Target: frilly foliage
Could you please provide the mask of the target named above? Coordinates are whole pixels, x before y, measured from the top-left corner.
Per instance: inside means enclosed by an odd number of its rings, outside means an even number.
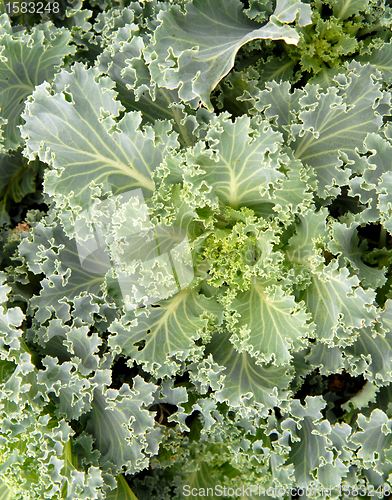
[[[240,488],[251,493],[254,486],[268,498],[268,488],[313,487],[308,496],[320,497],[321,488],[332,488],[332,498],[340,498],[340,487],[392,487],[392,249],[391,6],[387,0],[169,1],[94,0],[65,3],[59,15],[0,15],[0,480],[3,499],[165,500],[204,497],[208,488]],[[277,497],[290,500],[289,493]]]

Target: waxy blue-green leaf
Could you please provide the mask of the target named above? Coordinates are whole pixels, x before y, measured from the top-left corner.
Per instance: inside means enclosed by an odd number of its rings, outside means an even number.
[[[368,407],[373,408],[373,404],[377,401],[377,395],[381,388],[377,384],[377,382],[372,382],[366,381],[363,387],[356,395],[349,399],[346,403],[342,405],[342,409],[346,411],[350,412],[350,410],[360,409]]]
[[[206,354],[212,353],[214,361],[225,369],[219,373],[220,377],[224,376],[221,390],[215,392],[214,397],[220,402],[227,401],[231,407],[237,407],[255,405],[260,415],[266,417],[269,409],[282,404],[282,400],[286,400],[288,396],[287,388],[292,377],[286,367],[270,365],[271,366],[258,365],[246,351],[239,353],[230,342],[228,334],[216,334],[206,349]]]
[[[294,159],[292,152],[289,148],[284,148],[284,153],[280,155],[279,161],[285,170],[285,175],[281,183],[275,183],[273,192],[271,189],[264,194],[261,207],[256,209],[256,213],[262,216],[268,216],[262,212],[268,212],[268,207],[271,207],[271,213],[276,214],[280,220],[286,219],[289,213],[299,213],[304,212],[305,208],[313,206],[313,195],[312,191],[313,185],[314,175],[311,168],[304,166],[300,160]]]
[[[294,264],[302,266],[308,266],[314,269],[318,264],[320,259],[318,249],[322,248],[328,238],[328,232],[326,228],[326,222],[327,213],[326,209],[322,209],[317,212],[310,210],[301,215],[297,215],[298,221],[295,227],[295,234],[289,239],[288,244],[282,249],[287,260]]]
[[[392,465],[385,455],[388,450],[390,456],[390,449],[392,445],[392,420],[388,419],[387,415],[379,409],[374,409],[368,419],[360,413],[357,418],[357,424],[361,430],[354,432],[349,441],[361,446],[357,453],[358,457],[364,465],[366,469],[371,467],[380,474],[383,474],[384,472],[391,473],[392,469]]]
[[[382,97],[381,84],[374,79],[381,76],[371,65],[362,66],[353,61],[347,68],[351,71],[346,75],[341,74],[334,77],[335,87],[330,87],[323,93],[316,86],[308,85],[304,88],[306,95],[299,100],[299,104],[305,109],[299,112],[298,116],[303,126],[292,125],[299,135],[291,145],[295,153],[295,157],[300,159],[304,163],[312,166],[316,172],[318,183],[318,195],[324,199],[330,194],[337,194],[340,190],[339,186],[347,185],[351,173],[350,168],[341,169],[343,162],[342,158],[349,163],[357,158],[356,149],[361,145],[367,134],[377,131],[382,123],[382,118],[377,112],[378,100]]]
[[[6,277],[5,273],[0,272],[0,334],[1,336],[0,345],[4,346],[6,344],[16,349],[20,349],[19,339],[23,332],[17,328],[21,325],[25,317],[22,311],[19,307],[7,308],[5,303],[8,299],[8,295],[12,288],[5,284],[4,284]]]
[[[185,289],[170,298],[159,302],[159,306],[149,306],[125,317],[122,322],[116,321],[109,327],[109,331],[117,335],[110,337],[108,342],[111,348],[126,355],[142,365],[145,370],[159,377],[172,375],[178,371],[181,361],[189,357],[200,355],[202,349],[194,343],[201,336],[203,329],[207,324],[207,319],[201,319],[202,313],[214,307],[209,302],[216,302],[214,298],[209,300],[194,289]],[[130,325],[122,324],[125,320],[131,321]]]
[[[297,18],[299,26],[303,26],[311,24],[311,7],[306,3],[302,3],[301,0],[276,0],[276,7],[273,16],[277,18],[280,23],[289,23],[294,22]]]
[[[386,302],[384,307],[375,319],[375,323],[373,328],[369,327],[361,329],[355,342],[345,348],[345,353],[347,357],[348,371],[355,376],[359,374],[358,369],[362,370],[364,378],[380,385],[385,385],[391,382],[392,371],[392,301],[390,298]]]
[[[380,387],[377,393],[376,399],[376,403],[372,404],[372,409],[376,408],[380,409],[386,413],[389,418],[392,416],[391,412],[392,408],[392,385],[390,384],[385,386]]]
[[[31,33],[24,31],[13,31],[8,14],[3,14],[0,18],[0,45],[2,49],[0,56],[0,117],[7,120],[7,124],[3,126],[3,138],[0,133],[0,147],[6,151],[19,148],[23,143],[17,126],[22,122],[20,116],[25,105],[25,100],[33,91],[35,86],[40,84],[44,81],[51,82],[54,75],[62,65],[64,56],[74,54],[77,48],[70,45],[71,35],[66,28],[57,28],[50,22],[39,24],[33,27]]]
[[[339,269],[337,261],[332,261],[323,271],[313,275],[312,283],[301,295],[313,317],[316,327],[316,333],[318,338],[325,341],[332,340],[339,326],[342,326],[347,335],[355,328],[370,325],[375,316],[375,308],[373,304],[376,293],[372,290],[363,290],[359,285],[359,279],[355,276],[349,277],[349,272],[347,268]]]
[[[127,303],[127,307],[134,307],[141,302],[145,305],[167,298],[187,286],[193,279],[194,275],[192,258],[186,232],[178,227],[161,225],[153,226],[149,219],[147,206],[136,197],[130,197],[130,201],[124,202],[113,211],[112,223],[102,221],[101,230],[109,244],[111,261],[116,273],[123,296]],[[110,200],[108,200],[107,211],[109,210]],[[98,212],[103,213],[106,209],[102,209]]]
[[[277,0],[275,11],[273,11],[273,3],[269,0],[249,0],[249,9],[245,10],[246,15],[251,19],[256,19],[259,21],[266,19],[268,14],[270,15],[273,13],[281,23],[292,23],[297,17],[299,26],[311,24],[311,9],[309,5],[298,0]]]
[[[46,83],[38,86],[26,106],[24,117],[26,122],[22,129],[22,134],[27,143],[26,156],[32,159],[38,153],[41,160],[53,166],[53,170],[47,173],[45,181],[45,189],[48,194],[55,196],[59,204],[72,195],[74,206],[80,205],[88,210],[91,200],[91,192],[88,186],[92,183],[104,185],[104,192],[115,194],[140,187],[149,194],[155,189],[151,174],[170,150],[178,145],[174,134],[170,133],[170,123],[159,125],[160,134],[157,138],[154,131],[150,126],[140,131],[141,115],[137,112],[131,112],[124,115],[119,121],[114,120],[123,108],[120,102],[115,100],[116,93],[112,89],[114,82],[108,77],[99,77],[99,71],[95,68],[86,69],[82,64],[76,63],[70,73],[64,71],[57,74],[52,87]]]
[[[88,326],[83,326],[79,328],[71,328],[66,334],[67,340],[64,341],[64,345],[66,345],[69,352],[76,356],[70,359],[78,365],[78,370],[83,376],[87,376],[93,371],[97,370],[100,358],[97,353],[102,343],[101,339],[96,332],[88,336],[89,330]]]
[[[189,102],[196,108],[200,99],[211,111],[210,94],[220,80],[233,68],[235,55],[242,45],[252,40],[261,39],[283,40],[289,44],[297,44],[299,36],[295,29],[283,23],[292,21],[297,9],[290,13],[285,11],[283,2],[278,2],[275,12],[268,23],[263,26],[247,18],[243,12],[243,5],[237,0],[228,0],[224,3],[211,0],[195,0],[187,3],[183,12],[175,5],[158,17],[163,22],[154,32],[154,43],[151,47],[150,60],[150,70],[152,77],[160,87],[172,89],[179,88],[179,97],[185,102]]]
[[[293,149],[296,157],[301,159],[304,163],[314,167],[318,181],[318,192],[334,179],[340,185],[347,184],[350,171],[346,166],[346,171],[336,167],[343,163],[338,161],[339,151],[347,153],[349,161],[359,162],[359,158],[355,152],[355,148],[361,148],[363,140],[369,132],[374,132],[379,128],[381,117],[375,113],[377,100],[381,96],[379,84],[373,81],[373,69],[369,65],[363,67],[357,64],[351,63],[349,76],[334,76],[339,85],[321,93],[318,86],[309,84],[302,89],[296,89],[291,93],[289,82],[266,82],[266,89],[259,93],[254,100],[256,109],[263,112],[267,118],[276,117],[278,130],[282,133],[285,139],[290,141],[299,133],[295,143],[290,145]],[[297,114],[304,125],[295,123]],[[360,118],[355,117],[359,112]]]
[[[361,202],[368,206],[361,214],[362,221],[375,221],[379,219],[386,229],[392,230],[391,220],[392,212],[390,197],[390,185],[392,181],[391,173],[392,165],[392,149],[388,129],[384,129],[385,136],[374,133],[368,135],[364,141],[364,145],[360,150],[361,153],[371,153],[366,160],[366,167],[361,177],[355,177],[349,181],[351,189],[351,196],[359,195]]]
[[[301,487],[306,487],[310,485],[312,480],[311,470],[312,471],[324,463],[331,463],[333,458],[333,453],[327,449],[329,435],[331,432],[331,426],[328,420],[322,420],[322,415],[320,410],[323,409],[326,403],[321,396],[313,397],[307,396],[305,400],[305,406],[302,406],[299,400],[293,400],[290,413],[296,419],[288,418],[281,423],[282,429],[286,430],[290,433],[291,443],[291,449],[287,463],[292,463],[295,467],[295,474],[296,484]]]
[[[25,238],[19,246],[19,254],[24,257],[29,268],[36,274],[43,273],[47,276],[42,282],[42,288],[39,295],[34,296],[30,302],[30,310],[38,309],[36,316],[38,320],[42,322],[51,317],[51,311],[55,311],[58,318],[64,321],[70,320],[68,300],[71,301],[86,292],[96,295],[101,295],[101,287],[104,283],[106,271],[92,273],[86,269],[86,262],[81,263],[76,242],[67,237],[58,221],[51,218],[45,223],[40,222],[29,234],[29,238]],[[95,257],[91,255],[92,263],[96,264]]]
[[[391,197],[392,187],[392,170],[382,175],[380,184],[377,189],[379,201],[378,207],[380,211],[381,221],[382,225],[392,234],[392,201]]]
[[[317,367],[322,375],[328,375],[340,372],[344,366],[344,360],[342,355],[342,351],[336,346],[330,346],[324,343],[320,342],[317,344],[312,346],[310,351],[308,355],[306,356],[306,360],[310,367],[315,368]]]
[[[349,226],[336,221],[332,224],[331,231],[331,239],[328,243],[328,247],[332,254],[340,254],[342,261],[342,266],[349,264],[356,273],[361,283],[366,287],[370,287],[375,289],[381,286],[385,283],[386,279],[384,275],[385,269],[379,269],[371,267],[365,264],[361,258],[367,249],[363,242],[360,246],[357,230],[359,224],[353,223]]]
[[[118,29],[125,28],[134,31],[138,27],[133,23],[141,13],[141,6],[131,2],[129,7],[118,8],[109,4],[108,5],[108,9],[103,9],[96,17],[93,29],[95,33],[95,41],[101,44],[101,46],[105,46],[111,40],[114,35],[115,38]],[[89,5],[94,5],[95,0],[94,1]]]
[[[378,332],[375,328],[368,327],[360,329],[357,338],[353,344],[345,347],[344,351],[347,358],[347,371],[354,376],[359,376],[358,367],[365,379],[372,382],[376,382],[380,385],[384,385],[392,382],[392,334],[390,330]]]
[[[216,93],[214,97],[215,105],[219,110],[225,110],[229,112],[234,116],[240,116],[247,113],[252,106],[252,96],[258,93],[258,86],[259,73],[253,68],[247,68],[241,71],[232,70],[218,85],[216,89]]]
[[[277,82],[286,81],[288,82],[293,76],[294,69],[296,62],[294,59],[281,55],[277,56],[269,56],[263,64],[261,60],[258,63],[257,69],[260,74],[260,79],[265,82],[266,87]],[[259,93],[255,92],[252,95],[252,97],[256,96]],[[257,104],[262,104],[259,100]],[[259,86],[262,88],[264,86]]]
[[[63,465],[64,449],[73,432],[71,428],[64,420],[58,421],[54,419],[49,423],[50,415],[41,415],[28,407],[19,411],[17,426],[6,419],[2,420],[0,433],[4,447],[2,445],[2,461],[0,465],[0,476],[2,483],[9,484],[14,493],[13,499],[26,497],[26,490],[30,497],[36,500],[45,497],[45,493],[55,498],[60,498],[62,489],[62,478],[60,474]],[[32,457],[39,463],[39,467],[31,468]],[[34,492],[31,496],[30,491]]]
[[[153,401],[152,393],[157,389],[154,384],[145,382],[139,375],[133,379],[133,385],[131,390],[128,384],[123,384],[119,390],[111,389],[105,389],[103,392],[97,388],[94,393],[94,398],[86,429],[95,439],[95,444],[101,454],[100,463],[102,467],[111,467],[115,471],[120,471],[124,465],[129,473],[134,473],[145,468],[148,462],[148,458],[144,451],[148,446],[146,435],[154,429],[154,414],[145,408]]]
[[[339,458],[343,463],[347,464],[352,458],[354,453],[357,449],[356,445],[350,441],[350,436],[352,432],[351,426],[346,423],[341,423],[337,422],[331,426],[331,432],[327,438],[333,443],[328,448],[336,450]]]
[[[247,351],[253,357],[265,363],[272,361],[274,365],[284,365],[289,363],[291,358],[290,350],[297,350],[303,346],[304,339],[312,333],[313,327],[307,323],[310,319],[310,314],[305,312],[303,304],[296,303],[293,296],[284,292],[280,286],[272,285],[264,280],[254,277],[249,291],[239,293],[228,308],[239,316],[230,318],[230,329],[234,334],[230,340],[240,352]]]
[[[356,58],[356,60],[363,64],[365,63],[369,63],[376,67],[382,74],[386,83],[390,82],[392,78],[392,42],[388,42],[390,43],[385,43],[382,47],[373,49],[370,54],[363,55]]]
[[[71,474],[72,480],[67,491],[67,499],[78,497],[82,499],[101,500],[102,496],[102,491],[104,484],[103,474],[99,467],[90,466],[87,472],[74,470]]]
[[[254,108],[258,111],[263,112],[267,119],[274,118],[274,125],[283,135],[286,142],[291,136],[290,125],[300,107],[299,103],[299,99],[305,95],[304,89],[296,89],[291,93],[291,83],[287,81],[282,81],[278,83],[274,81],[265,82],[265,89],[254,96]]]
[[[172,120],[174,130],[179,133],[178,140],[182,145],[189,146],[193,144],[192,131],[195,126],[195,121],[194,117],[183,112],[184,105],[179,103],[178,91],[158,87],[151,79],[150,73],[142,54],[145,44],[142,37],[135,34],[136,25],[132,24],[120,28],[111,35],[107,48],[98,56],[98,68],[103,72],[108,74],[112,80],[116,82],[119,94],[118,98],[128,111],[142,111],[143,123],[153,123],[157,120]]]
[[[385,304],[385,305],[378,318],[378,321],[382,323],[381,324],[383,331],[387,333],[392,331],[392,299],[388,299]]]
[[[328,491],[332,484],[337,485],[341,484],[343,478],[347,477],[349,467],[344,464],[339,458],[335,458],[334,463],[329,463],[319,466],[317,472],[317,478],[323,487]]]
[[[203,195],[207,187],[212,188],[216,196],[227,206],[238,208],[245,206],[256,210],[268,193],[280,186],[285,178],[284,174],[278,170],[281,166],[280,159],[280,146],[282,142],[282,135],[272,130],[267,121],[250,120],[248,116],[243,116],[236,119],[234,123],[230,120],[228,113],[224,113],[213,119],[206,137],[209,145],[209,149],[197,147],[192,150],[187,151],[184,178],[187,189],[196,196]]]
[[[192,241],[202,234],[202,230],[200,226],[200,217],[190,206],[187,202],[184,196],[184,191],[179,183],[177,184],[172,184],[169,178],[168,186],[157,190],[154,194],[154,200],[158,208],[153,215],[159,215],[162,222],[168,226],[171,226],[183,229],[186,233],[191,241]]]
[[[37,376],[37,382],[46,388],[44,395],[52,393],[58,398],[55,413],[58,418],[64,417],[69,421],[78,419],[82,414],[91,410],[91,402],[93,398],[94,389],[94,385],[77,370],[77,364],[66,362],[59,364],[57,359],[50,356],[45,356],[42,361],[43,366],[45,366],[45,371],[39,370]]]
[[[261,22],[267,20],[274,10],[274,6],[272,0],[248,0],[249,8],[244,10],[246,14],[250,19],[257,20]]]
[[[383,136],[377,133],[372,133],[367,136],[364,142],[364,146],[359,150],[364,153],[369,152],[371,153],[367,159],[367,164],[363,174],[363,179],[366,185],[368,191],[370,187],[374,187],[378,185],[383,174],[388,173],[392,167],[392,147],[389,141],[386,139],[388,135]]]

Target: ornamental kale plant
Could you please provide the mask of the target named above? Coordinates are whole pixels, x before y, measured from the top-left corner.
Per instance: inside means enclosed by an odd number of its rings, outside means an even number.
[[[37,499],[163,500],[191,498],[336,498],[388,496],[392,487],[392,147],[391,105],[392,63],[392,9],[391,0],[145,0],[67,0],[38,13],[38,3],[3,3],[0,21],[0,488],[2,500]]]

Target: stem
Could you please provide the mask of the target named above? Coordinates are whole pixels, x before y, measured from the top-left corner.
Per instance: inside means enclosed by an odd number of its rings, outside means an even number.
[[[356,37],[360,37],[369,33],[371,33],[375,31],[382,26],[380,25],[382,24],[378,23],[373,26],[369,26],[371,27],[361,29],[357,32]]]
[[[387,232],[385,228],[383,227],[381,227],[381,229],[379,239],[379,248],[386,248],[387,244]]]
[[[186,126],[181,124],[182,119],[180,109],[173,107],[168,109],[176,123],[181,136],[183,140],[184,147],[189,147],[193,145],[193,143],[188,130]],[[172,101],[169,95],[163,90],[159,89],[161,94],[169,106]]]

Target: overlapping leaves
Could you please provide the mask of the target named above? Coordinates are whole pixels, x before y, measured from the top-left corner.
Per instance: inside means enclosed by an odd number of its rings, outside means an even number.
[[[185,102],[189,102],[196,107],[200,99],[207,107],[211,107],[209,95],[218,82],[228,73],[233,66],[235,54],[243,44],[256,39],[283,39],[286,43],[293,44],[298,43],[298,35],[295,29],[285,24],[293,21],[298,10],[303,14],[300,19],[304,25],[310,22],[309,9],[299,2],[291,2],[290,9],[285,9],[284,2],[278,2],[275,12],[268,23],[263,26],[256,22],[250,20],[242,13],[242,5],[236,0],[216,4],[210,0],[204,1],[195,0],[186,5],[184,14],[177,5],[158,17],[163,22],[154,33],[154,43],[151,48],[149,64],[152,77],[160,86],[172,89],[179,88],[179,97]]]
[[[197,489],[238,481],[239,485],[327,486],[355,481],[353,463],[359,476],[386,481],[391,470],[391,363],[390,232],[392,216],[391,137],[390,96],[385,87],[390,78],[389,43],[355,40],[361,17],[351,18],[368,7],[363,0],[329,0],[330,20],[322,19],[323,4],[318,1],[317,28],[329,27],[328,40],[350,27],[330,54],[350,55],[358,45],[364,54],[361,60],[328,71],[317,81],[295,89],[285,80],[297,64],[287,55],[264,56],[262,66],[246,68],[249,53],[258,56],[272,39],[283,47],[307,33],[312,5],[296,0],[269,2],[250,1],[247,10],[239,0],[216,3],[209,0],[163,2],[153,1],[112,10],[110,2],[90,2],[96,8],[109,7],[88,24],[91,13],[78,4],[65,16],[71,32],[43,22],[29,33],[13,31],[3,15],[0,72],[4,70],[0,136],[6,150],[25,145],[24,156],[33,163],[17,162],[5,155],[0,166],[1,196],[17,202],[33,189],[38,159],[46,166],[44,189],[47,203],[54,201],[45,220],[30,225],[29,232],[4,234],[5,248],[18,251],[6,260],[8,284],[0,288],[0,477],[11,474],[17,490],[31,488],[33,497],[135,498],[121,472],[136,473],[145,469],[145,479],[134,481],[145,498],[181,498],[184,481]],[[339,373],[345,382],[361,378],[367,381],[361,395],[333,394],[328,376]],[[76,64],[58,73],[64,57],[76,51],[68,44],[71,36],[90,65]],[[318,68],[311,43],[301,58],[302,68]],[[182,233],[190,243],[165,257],[170,244]],[[211,100],[211,92],[238,61],[240,67],[221,85],[221,95]],[[26,449],[40,462],[36,476],[28,471]],[[371,221],[380,233],[379,240],[362,241]],[[376,9],[369,6],[365,31],[373,28]],[[151,267],[146,263],[156,249],[162,265]],[[159,229],[172,228],[159,241]],[[19,82],[13,91],[8,73]],[[92,250],[88,256],[81,254],[80,246]],[[163,295],[151,293],[165,287]],[[188,267],[178,266],[186,258]]]
[[[35,86],[40,84],[44,81],[48,82],[52,81],[54,75],[63,62],[64,57],[75,53],[76,48],[70,45],[71,36],[68,30],[55,28],[51,23],[43,23],[33,28],[30,34],[23,31],[16,32],[12,29],[7,15],[3,14],[0,18],[0,38],[2,49],[0,59],[0,115],[6,122],[0,135],[0,143],[4,151],[16,149],[23,144],[19,131],[17,127],[21,122],[21,114],[24,107],[26,98],[33,92]]]

